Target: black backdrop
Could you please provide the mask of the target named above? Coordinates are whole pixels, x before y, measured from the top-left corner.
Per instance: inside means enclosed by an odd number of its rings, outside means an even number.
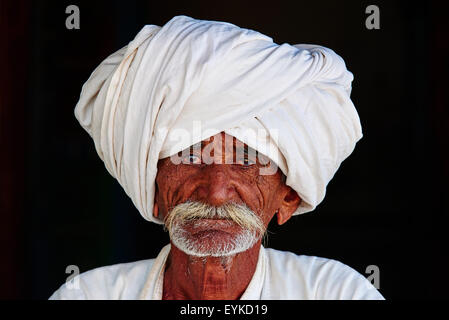
[[[433,298],[449,297],[447,291],[449,266],[444,215],[447,211],[446,184],[448,169],[446,158],[448,113],[446,92],[448,81],[441,71],[448,70],[447,53],[447,6],[432,2],[418,4],[394,1],[292,1],[279,4],[272,2],[186,1],[115,1],[106,2],[78,1],[39,2],[13,1],[1,3],[2,71],[1,137],[3,146],[1,168],[1,278],[0,297],[46,299],[65,281],[67,265],[77,265],[81,272],[101,266],[155,257],[169,237],[160,226],[144,221],[116,181],[109,175],[96,153],[93,142],[76,121],[73,113],[82,85],[96,66],[107,56],[127,44],[145,24],[163,25],[174,16],[183,14],[199,19],[227,21],[269,35],[277,43],[313,43],[330,47],[345,59],[348,68],[354,75],[352,98],[361,118],[364,137],[330,183],[325,200],[314,212],[295,217],[281,227],[271,223],[267,246],[300,254],[321,256],[339,260],[364,274],[368,265],[377,265],[380,270],[380,292],[388,299]],[[374,3],[380,7],[380,30],[368,30],[365,26],[365,7]],[[80,30],[69,30],[65,28],[66,6],[76,4],[80,9]]]

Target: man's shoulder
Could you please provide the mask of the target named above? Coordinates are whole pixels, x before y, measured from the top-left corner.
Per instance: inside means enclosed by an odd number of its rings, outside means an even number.
[[[70,281],[62,285],[49,299],[52,300],[60,300],[107,299],[138,299],[137,295],[141,290],[141,286],[145,283],[145,279],[149,272],[153,264],[155,259],[148,259],[131,262],[115,264],[96,268],[82,273],[75,277]]]
[[[265,248],[266,252],[268,256],[272,267],[280,267],[287,270],[296,269],[306,272],[316,272],[323,271],[323,269],[335,269],[344,270],[347,272],[358,272],[338,260],[316,256],[296,254],[296,253],[290,251],[286,251],[270,248]]]
[[[283,292],[291,292],[293,299],[326,299],[330,300],[339,299],[383,299],[382,295],[376,289],[364,276],[354,269],[347,265],[339,261],[332,259],[314,256],[304,255],[299,255],[292,252],[267,248],[266,251],[269,263],[269,275],[275,284],[271,290],[275,294],[283,295]]]

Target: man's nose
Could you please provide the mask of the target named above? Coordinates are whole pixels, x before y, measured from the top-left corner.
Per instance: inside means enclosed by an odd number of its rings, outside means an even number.
[[[216,206],[220,206],[230,201],[237,200],[238,195],[232,182],[230,177],[228,165],[220,164],[213,164],[208,166],[206,175],[208,180],[205,187],[206,189],[204,193],[205,199],[203,200],[211,205]]]

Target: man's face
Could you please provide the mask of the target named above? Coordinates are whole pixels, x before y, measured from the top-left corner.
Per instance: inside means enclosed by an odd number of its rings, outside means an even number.
[[[186,152],[180,152],[181,162],[174,163],[173,158],[161,159],[158,164],[158,173],[156,179],[155,215],[166,221],[172,215],[172,221],[176,221],[176,212],[180,212],[181,204],[187,207],[189,203],[206,205],[210,208],[224,208],[228,205],[237,204],[231,209],[237,211],[237,215],[243,218],[254,215],[265,229],[277,211],[283,214],[282,223],[286,221],[299,205],[300,200],[294,191],[283,182],[282,174],[279,169],[272,175],[260,175],[260,169],[270,164],[268,160],[261,155],[256,155],[254,151],[238,140],[224,133],[220,133],[201,143],[201,147],[191,148]],[[208,216],[207,218],[193,219],[184,222],[180,228],[184,237],[202,250],[209,250],[215,245],[224,248],[226,244],[238,241],[250,241],[242,236],[246,225],[239,225],[233,220]],[[263,235],[257,234],[257,241]],[[243,207],[250,210],[239,211]]]

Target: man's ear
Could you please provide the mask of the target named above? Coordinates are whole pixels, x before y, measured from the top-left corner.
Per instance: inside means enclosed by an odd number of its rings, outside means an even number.
[[[155,218],[159,218],[159,208],[157,202],[158,190],[157,183],[155,187],[155,192],[153,208],[153,215]]]
[[[153,215],[155,218],[159,218],[159,210],[157,202],[155,200],[153,207]]]
[[[292,214],[296,211],[302,200],[296,192],[296,191],[291,188],[292,187],[287,186],[289,190],[288,191],[283,200],[281,206],[278,210],[277,217],[277,221],[279,225],[283,224],[291,218]]]

